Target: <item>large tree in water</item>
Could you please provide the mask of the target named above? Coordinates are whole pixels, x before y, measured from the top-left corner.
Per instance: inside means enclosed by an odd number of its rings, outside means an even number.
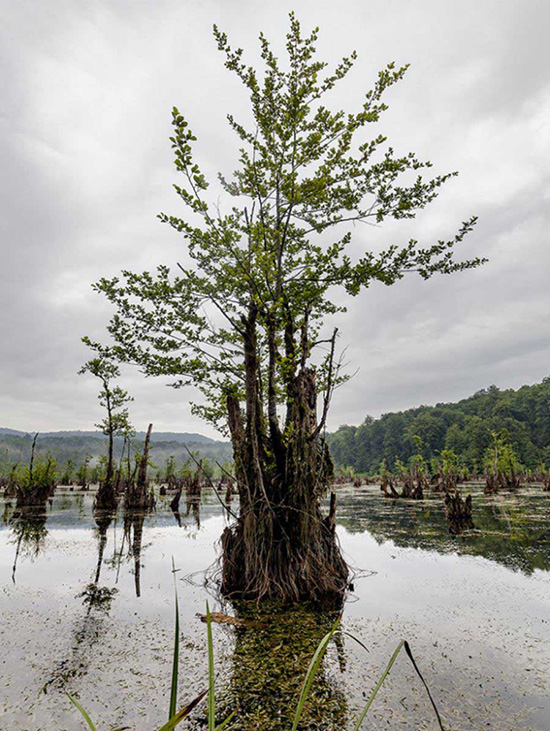
[[[170,375],[174,386],[194,385],[205,395],[194,411],[231,435],[240,503],[238,519],[222,536],[223,558],[222,591],[228,596],[254,598],[271,597],[287,600],[324,599],[342,595],[349,576],[334,533],[334,499],[328,516],[322,516],[320,501],[332,481],[333,467],[324,435],[328,409],[335,387],[344,380],[336,354],[336,330],[330,327],[331,317],[342,310],[343,293],[353,297],[376,280],[390,286],[412,271],[427,280],[435,273],[448,274],[480,265],[481,259],[455,261],[454,248],[474,226],[475,218],[462,223],[454,237],[423,246],[413,239],[376,253],[363,250],[354,258],[348,251],[357,222],[382,223],[386,218],[409,219],[436,197],[441,186],[455,173],[423,178],[430,164],[411,153],[397,156],[380,133],[368,139],[365,129],[378,122],[385,108],[383,93],[403,77],[407,69],[388,64],[356,112],[332,111],[323,101],[352,68],[355,52],[332,69],[316,58],[317,29],[305,37],[295,16],[291,13],[284,64],[276,58],[267,39],[260,34],[262,73],[244,63],[242,49],[232,49],[225,34],[214,27],[215,38],[228,70],[238,76],[249,94],[252,115],[250,126],[228,114],[229,125],[238,139],[239,165],[231,177],[218,177],[230,202],[224,211],[192,153],[196,138],[183,115],[174,107],[172,146],[180,182],[174,187],[188,213],[182,217],[160,214],[161,219],[186,239],[186,264],[173,273],[163,265],[155,273],[123,271],[122,276],[93,285],[117,307],[108,329],[113,339],[110,347],[86,341],[100,353],[137,365],[148,375]]]

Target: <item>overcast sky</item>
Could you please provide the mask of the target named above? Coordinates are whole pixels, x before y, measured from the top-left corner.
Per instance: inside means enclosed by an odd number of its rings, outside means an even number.
[[[481,221],[461,249],[461,254],[487,256],[491,261],[479,270],[430,280],[410,279],[389,288],[374,286],[351,302],[347,316],[340,321],[340,345],[348,345],[347,360],[358,375],[335,395],[329,427],[362,422],[365,416],[461,398],[493,383],[505,388],[533,383],[550,374],[550,43],[550,3],[546,0],[302,0],[264,3],[242,0],[110,0],[103,2],[1,0],[0,49],[0,178],[1,194],[0,425],[24,430],[89,429],[101,417],[94,379],[76,374],[89,355],[79,339],[84,333],[101,339],[111,310],[89,283],[125,268],[141,270],[162,263],[172,265],[183,256],[184,240],[156,219],[157,212],[183,213],[171,186],[176,179],[168,137],[173,104],[183,110],[198,138],[199,159],[207,172],[230,172],[235,159],[235,140],[225,121],[225,113],[246,110],[246,92],[224,67],[210,29],[215,21],[255,64],[260,29],[280,48],[292,8],[306,29],[320,25],[319,54],[332,62],[356,48],[358,63],[334,103],[356,111],[380,68],[390,61],[412,64],[408,75],[388,96],[390,107],[380,127],[398,152],[413,150],[434,162],[436,172],[459,169],[461,173],[417,219],[357,231],[354,251],[415,237],[427,243],[452,236],[461,221],[476,213]],[[152,420],[157,430],[213,432],[189,414],[189,392],[175,390],[130,370],[121,382],[136,396],[130,412],[139,429]]]

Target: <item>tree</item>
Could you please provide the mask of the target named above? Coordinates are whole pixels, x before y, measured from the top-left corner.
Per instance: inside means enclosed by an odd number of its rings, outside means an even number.
[[[112,385],[112,381],[120,375],[120,370],[116,364],[110,361],[105,356],[101,355],[90,360],[80,369],[79,374],[90,373],[100,379],[102,385],[98,397],[101,405],[106,409],[107,415],[101,422],[96,425],[108,439],[108,451],[105,472],[96,497],[97,507],[109,509],[117,506],[117,500],[114,473],[114,437],[118,435],[129,435],[132,431],[128,411],[124,404],[134,399],[121,387]]]
[[[266,596],[295,600],[341,596],[349,576],[334,535],[334,508],[326,518],[321,515],[320,499],[332,480],[332,463],[323,433],[334,388],[345,380],[336,351],[337,329],[328,327],[330,316],[344,310],[334,299],[339,290],[353,297],[376,281],[391,286],[413,271],[424,279],[476,267],[482,259],[455,261],[453,249],[475,225],[475,217],[463,223],[454,237],[422,247],[415,239],[377,253],[366,251],[354,260],[348,252],[355,224],[413,218],[455,173],[425,178],[421,174],[432,165],[411,153],[397,156],[381,134],[366,140],[357,139],[367,126],[378,122],[387,105],[381,100],[386,90],[404,77],[407,67],[397,68],[392,62],[382,71],[357,112],[331,111],[323,101],[352,68],[357,54],[344,58],[332,72],[315,56],[318,28],[306,37],[292,13],[287,40],[288,65],[282,66],[262,33],[260,39],[264,76],[243,62],[243,50],[231,48],[226,35],[214,25],[214,35],[228,69],[239,77],[249,94],[253,121],[250,129],[231,115],[227,118],[240,143],[239,166],[230,179],[220,175],[220,184],[233,203],[225,213],[209,196],[209,183],[192,153],[196,138],[183,115],[174,107],[172,146],[183,183],[173,186],[189,213],[185,218],[160,213],[159,218],[184,236],[191,264],[174,276],[164,264],[154,273],[124,271],[121,277],[101,280],[95,285],[117,308],[108,328],[114,342],[109,347],[85,339],[98,353],[138,365],[146,375],[170,375],[175,387],[192,384],[202,391],[206,401],[193,409],[221,429],[230,430],[240,502],[238,520],[223,533],[222,591],[227,595],[258,598]],[[323,397],[317,414],[318,395]]]
[[[486,486],[485,491],[489,493],[496,492],[500,488],[518,488],[520,484],[517,474],[521,466],[514,450],[510,442],[509,432],[504,428],[499,432],[492,432],[493,445],[487,449],[485,462],[486,470]]]

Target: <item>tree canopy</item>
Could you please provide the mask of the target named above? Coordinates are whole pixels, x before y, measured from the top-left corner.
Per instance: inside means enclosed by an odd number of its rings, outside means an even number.
[[[319,384],[328,397],[337,380],[334,365],[334,331],[321,333],[328,316],[343,308],[334,304],[335,287],[353,296],[376,281],[389,286],[413,271],[426,280],[436,273],[450,273],[478,266],[482,259],[455,260],[453,249],[475,225],[475,216],[462,223],[454,237],[424,245],[410,239],[379,252],[365,251],[354,261],[347,252],[358,222],[383,222],[386,218],[410,219],[436,197],[442,185],[457,172],[425,178],[431,164],[412,153],[396,154],[382,134],[364,138],[368,126],[378,122],[387,106],[382,99],[386,90],[404,77],[408,66],[397,68],[393,62],[383,69],[355,112],[333,111],[324,103],[334,86],[349,73],[356,59],[355,51],[331,70],[314,56],[318,29],[305,37],[295,16],[291,13],[286,66],[276,58],[266,37],[260,35],[264,77],[243,61],[243,50],[231,48],[226,35],[214,26],[214,35],[228,69],[239,77],[249,94],[253,123],[249,128],[229,114],[227,119],[239,146],[239,167],[229,179],[220,174],[220,182],[230,201],[225,213],[209,195],[209,183],[192,153],[196,138],[186,118],[175,107],[172,111],[174,163],[183,181],[173,186],[188,212],[184,218],[163,213],[158,217],[184,235],[192,265],[173,273],[163,264],[153,273],[124,271],[121,277],[100,280],[94,287],[107,296],[118,310],[108,328],[115,341],[108,353],[119,359],[138,364],[147,375],[170,375],[175,386],[192,384],[203,391],[207,401],[194,409],[220,428],[227,419],[223,396],[230,390],[245,398],[245,344],[248,327],[255,327],[259,376],[271,425],[275,429],[277,405],[288,403],[288,388],[299,367],[315,360]]]
[[[521,463],[531,469],[538,469],[542,463],[550,464],[550,377],[541,383],[516,389],[501,390],[494,385],[479,391],[470,397],[455,403],[442,403],[435,406],[420,406],[400,412],[383,414],[378,420],[367,416],[361,426],[343,426],[327,436],[336,465],[352,467],[359,472],[377,473],[381,462],[384,458],[392,470],[396,467],[396,462],[407,462],[416,452],[414,435],[421,437],[424,459],[440,458],[446,449],[453,450],[463,466],[483,472],[487,450],[492,450],[493,434],[505,429]]]

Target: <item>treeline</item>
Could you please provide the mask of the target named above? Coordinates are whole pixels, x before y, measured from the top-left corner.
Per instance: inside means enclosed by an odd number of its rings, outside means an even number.
[[[105,452],[93,458],[88,454],[80,459],[59,461],[50,452],[45,450],[38,435],[33,454],[32,447],[33,439],[31,438],[29,452],[20,450],[16,460],[0,459],[0,491],[7,487],[7,494],[11,494],[16,485],[24,485],[38,482],[48,486],[48,491],[57,485],[86,487],[100,484],[105,478],[107,467],[107,456]],[[185,483],[196,476],[197,465],[200,465],[200,473],[206,481],[222,479],[231,474],[232,462],[226,459],[218,460],[214,457],[203,456],[198,450],[191,450],[186,459],[177,460],[174,455],[154,461],[149,458],[152,450],[148,450],[147,464],[150,480],[160,485],[175,487],[181,482]],[[136,475],[142,458],[142,452],[137,443],[133,442],[129,451],[120,449],[114,453],[114,464],[119,481],[123,484]],[[31,462],[34,466],[34,480],[33,470],[28,467]]]
[[[443,449],[452,450],[464,466],[480,474],[485,471],[487,456],[493,442],[493,434],[506,432],[510,443],[521,464],[526,468],[537,471],[543,463],[550,464],[550,376],[539,384],[513,389],[501,390],[495,385],[479,391],[472,396],[456,403],[439,404],[433,407],[422,406],[401,412],[384,414],[378,420],[368,415],[360,426],[342,426],[334,433],[327,435],[333,458],[338,468],[353,468],[357,473],[378,474],[382,460],[392,471],[400,463],[409,463],[421,449],[422,456],[428,464],[439,458]]]
[[[39,435],[36,444],[36,456],[38,460],[47,460],[51,458],[56,464],[56,478],[61,483],[66,483],[68,479],[79,481],[82,477],[82,471],[86,464],[92,484],[97,482],[106,453],[106,438],[99,433],[94,435],[78,436],[73,435],[59,436]],[[205,442],[192,441],[188,442],[155,440],[154,435],[151,440],[150,452],[151,474],[160,477],[164,472],[168,461],[175,466],[176,471],[186,469],[189,463],[188,449],[195,455],[205,460],[205,465],[228,462],[233,457],[230,443],[213,441]],[[16,464],[28,464],[31,452],[33,436],[29,434],[21,435],[4,433],[0,435],[0,477],[7,477]],[[123,437],[114,436],[114,459],[120,460],[124,443]],[[138,452],[143,441],[139,433],[131,440]],[[80,471],[80,477],[75,477]]]

